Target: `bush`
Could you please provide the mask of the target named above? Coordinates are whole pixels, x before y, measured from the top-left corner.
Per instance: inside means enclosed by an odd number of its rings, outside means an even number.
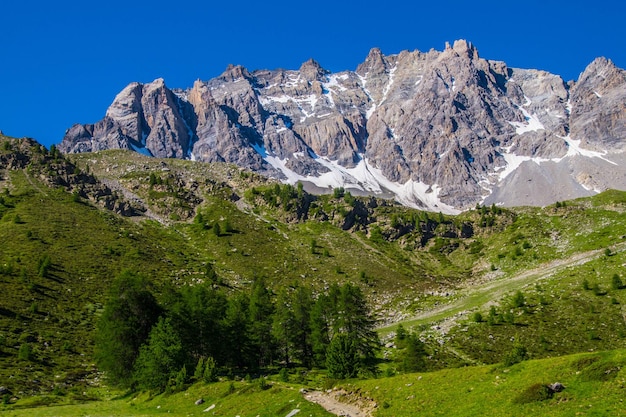
[[[265,377],[261,377],[257,380],[258,388],[262,391],[266,390],[270,388],[271,388],[271,384],[269,384]]]
[[[18,359],[23,360],[29,361],[33,359],[33,355],[32,348],[29,344],[22,344],[19,349],[18,354]]]
[[[517,291],[515,295],[513,296],[512,301],[513,306],[517,308],[523,307],[525,304],[525,297],[521,291]]]
[[[623,288],[623,283],[619,275],[618,274],[614,274],[612,277],[612,287],[614,290],[618,290]]]
[[[205,362],[202,377],[205,382],[209,383],[218,381],[218,369],[217,364],[213,357],[208,357]]]
[[[593,284],[592,288],[591,288],[595,295],[600,296],[605,295],[606,293],[600,286],[598,283],[594,283],[596,284]]]
[[[588,290],[590,289],[590,285],[588,280],[585,278],[582,282],[582,287],[584,290]]]
[[[598,381],[609,381],[616,378],[621,368],[619,364],[611,361],[597,360],[585,367],[579,372],[578,377],[581,381],[587,382]]]
[[[279,377],[282,382],[288,382],[289,380],[289,374],[287,368],[281,368],[281,370],[279,372]]]
[[[477,323],[479,323],[483,322],[483,317],[481,313],[479,312],[474,312],[472,316],[472,320]]]
[[[504,366],[508,367],[521,362],[528,359],[528,355],[527,350],[522,344],[516,343],[513,348],[505,357],[503,362]]]
[[[513,402],[517,404],[525,404],[547,400],[553,397],[554,393],[550,388],[550,387],[544,384],[537,383],[528,387],[515,398]]]

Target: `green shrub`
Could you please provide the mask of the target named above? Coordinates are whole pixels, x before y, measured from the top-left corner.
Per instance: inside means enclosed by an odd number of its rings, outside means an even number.
[[[18,353],[18,359],[23,360],[30,361],[33,359],[33,355],[32,348],[29,344],[25,343],[20,346]]]
[[[600,296],[605,295],[606,293],[600,286],[598,283],[596,283],[592,285],[592,290],[595,295]]]
[[[472,320],[477,323],[479,323],[483,322],[483,317],[481,313],[479,312],[474,312],[472,316]]]
[[[503,362],[504,366],[508,367],[521,362],[528,359],[528,355],[527,350],[522,344],[516,343],[513,348],[504,358]]]
[[[612,361],[606,361],[598,360],[583,368],[577,377],[582,381],[588,382],[595,381],[609,381],[616,378],[621,368],[620,365]]]
[[[66,341],[63,342],[61,349],[64,352],[71,352],[73,351],[73,347],[71,342],[66,340]]]
[[[259,390],[263,391],[268,389],[271,388],[271,383],[270,385],[265,377],[260,377],[257,381],[257,383]]]
[[[515,316],[512,311],[508,311],[504,313],[502,317],[503,317],[504,322],[510,324],[514,324],[515,322]]]
[[[582,288],[585,290],[589,290],[591,288],[588,280],[585,278],[582,282]]]
[[[218,381],[218,375],[217,373],[218,369],[217,364],[213,357],[208,357],[204,363],[204,368],[202,372],[202,378],[205,382],[209,383]]]
[[[514,403],[519,404],[525,404],[547,400],[553,397],[554,393],[546,384],[537,383],[528,387],[517,396],[513,401]]]
[[[525,304],[525,298],[524,294],[520,291],[517,291],[515,295],[513,296],[512,301],[513,306],[517,308],[523,307]]]
[[[279,372],[279,377],[282,382],[288,382],[289,380],[289,374],[287,368],[281,368],[281,370]]]
[[[612,287],[614,290],[618,290],[623,288],[623,283],[619,275],[618,274],[614,274],[612,277]]]

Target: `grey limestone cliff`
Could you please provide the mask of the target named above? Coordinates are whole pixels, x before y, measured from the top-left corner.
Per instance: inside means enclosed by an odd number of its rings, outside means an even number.
[[[626,168],[621,159],[626,141],[626,72],[604,58],[598,58],[587,67],[577,81],[565,82],[560,76],[537,70],[509,68],[505,63],[481,58],[472,43],[460,40],[440,51],[408,51],[386,56],[375,47],[355,71],[331,73],[314,60],[307,61],[297,70],[262,70],[251,72],[240,66],[229,66],[223,74],[207,81],[196,81],[190,90],[170,90],[160,78],[149,84],[132,83],[117,95],[102,121],[92,125],[75,125],[69,129],[58,148],[64,152],[88,152],[111,148],[132,149],[158,157],[230,162],[289,182],[301,181],[309,188],[320,191],[341,185],[358,193],[392,195],[403,204],[438,211],[456,212],[480,203],[541,204],[588,194],[610,187],[626,189]]]

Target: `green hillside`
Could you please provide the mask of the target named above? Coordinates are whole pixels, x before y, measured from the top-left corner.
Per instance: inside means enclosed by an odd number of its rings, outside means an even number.
[[[384,346],[379,353],[378,377],[405,373],[407,350],[394,336],[399,323],[421,344],[418,367],[422,380],[444,385],[441,378],[477,384],[505,371],[497,365],[456,369],[463,365],[506,363],[516,351],[521,362],[508,369],[506,397],[535,383],[564,382],[575,358],[556,358],[575,353],[608,351],[625,347],[626,327],[622,305],[626,305],[625,275],[626,193],[610,190],[591,198],[563,202],[544,208],[479,207],[454,217],[409,209],[381,199],[356,197],[341,189],[313,197],[300,188],[278,184],[233,166],[148,158],[125,150],[65,157],[30,140],[0,137],[0,386],[9,388],[7,411],[28,404],[28,397],[46,395],[44,403],[63,403],[105,398],[106,382],[94,359],[94,335],[113,280],[128,269],[146,278],[159,303],[166,306],[172,290],[207,284],[229,297],[248,292],[260,276],[268,283],[273,304],[285,289],[310,288],[315,298],[336,284],[350,283],[361,289],[375,317]],[[393,390],[409,384],[415,373],[390,378],[352,381],[380,404],[375,415],[402,415]],[[566,402],[560,394],[539,405],[524,405],[520,410],[547,412],[545,404]],[[600,355],[621,370],[622,351]],[[543,366],[555,371],[531,382],[527,375]],[[275,387],[253,395],[286,395],[275,375]],[[276,359],[263,372],[276,375],[283,365]],[[322,375],[308,381],[307,389],[326,384]],[[406,394],[431,398],[444,408],[432,391]],[[224,381],[202,389],[223,391],[230,385]],[[238,395],[246,395],[245,381],[237,381]],[[590,384],[580,396],[597,405],[601,400],[586,397]],[[290,399],[302,398],[296,385]],[[162,400],[176,402],[182,393]],[[547,363],[527,360],[552,357]]]

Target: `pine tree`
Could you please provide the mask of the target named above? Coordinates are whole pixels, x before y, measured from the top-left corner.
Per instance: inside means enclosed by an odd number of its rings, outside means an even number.
[[[339,313],[335,326],[335,332],[340,332],[347,333],[354,341],[358,350],[364,361],[368,362],[374,359],[376,351],[379,347],[380,343],[375,328],[375,321],[370,312],[364,297],[360,288],[349,283],[345,283],[341,288],[339,300]]]
[[[278,294],[273,321],[272,333],[278,345],[278,349],[282,354],[284,362],[289,365],[292,360],[298,360],[304,367],[310,367],[312,361],[311,332],[310,323],[311,319],[312,297],[310,290],[296,285],[296,288],[292,291],[284,289]]]
[[[237,367],[242,368],[250,366],[253,361],[253,357],[255,352],[250,339],[250,331],[249,310],[250,298],[244,293],[238,293],[228,299],[228,303],[225,316],[222,322],[222,327],[224,334],[224,344],[225,348],[224,355],[224,364],[230,367]]]
[[[144,389],[164,391],[167,388],[170,381],[176,381],[175,386],[180,387],[185,381],[178,381],[180,369],[186,369],[185,364],[186,358],[184,349],[180,337],[172,325],[170,319],[161,317],[150,333],[148,342],[141,347],[139,356],[135,363],[135,375],[138,386]],[[186,379],[186,370],[183,378]]]
[[[218,371],[217,364],[212,357],[208,357],[205,362],[203,371],[202,378],[205,382],[210,383],[218,381]]]
[[[300,286],[295,289],[292,305],[295,326],[291,334],[291,340],[294,346],[294,357],[300,361],[304,367],[309,367],[312,365],[313,354],[311,336],[311,313],[313,302],[311,291],[307,288]]]
[[[314,364],[318,366],[325,366],[327,349],[333,337],[334,325],[337,319],[338,313],[338,304],[340,289],[337,284],[333,284],[330,288],[328,294],[320,294],[313,305],[310,318],[311,338],[311,344]]]
[[[169,314],[175,327],[179,332],[186,351],[194,358],[205,357],[211,357],[218,358],[221,362],[224,358],[224,341],[223,320],[226,314],[227,302],[226,298],[222,292],[213,288],[211,284],[207,283],[202,285],[186,286],[172,295],[170,302]],[[189,363],[190,369],[195,364]]]
[[[204,357],[200,357],[195,368],[194,373],[193,380],[198,381],[202,380],[205,368],[204,359],[205,361]]]
[[[161,309],[147,287],[146,281],[141,277],[125,269],[113,282],[109,293],[109,297],[97,327],[95,356],[98,366],[105,372],[111,382],[118,385],[126,385],[130,383],[135,362],[138,356],[141,345],[146,341],[153,325],[161,313]]]
[[[326,365],[329,378],[341,379],[350,378],[356,376],[360,361],[357,347],[352,338],[346,334],[336,334],[333,338],[328,348],[326,356]]]
[[[426,369],[426,363],[425,359],[426,355],[425,345],[419,339],[416,335],[411,334],[406,337],[404,350],[400,355],[400,364],[399,368],[404,372],[418,372]]]
[[[403,325],[399,324],[396,330],[395,340],[395,344],[397,348],[402,348],[406,347],[406,340],[408,336],[407,332]]]
[[[264,277],[259,277],[254,280],[250,296],[249,313],[250,328],[249,332],[251,340],[257,353],[257,361],[256,366],[263,367],[269,365],[273,359],[274,347],[274,342],[271,331],[272,327],[274,308],[271,299],[271,292],[266,288]]]
[[[291,297],[289,296],[287,288],[284,288],[278,293],[277,298],[275,312],[273,316],[272,334],[277,344],[278,351],[284,362],[288,367],[291,361],[291,350],[292,346],[291,339],[291,333],[295,326],[295,321],[291,304]]]

